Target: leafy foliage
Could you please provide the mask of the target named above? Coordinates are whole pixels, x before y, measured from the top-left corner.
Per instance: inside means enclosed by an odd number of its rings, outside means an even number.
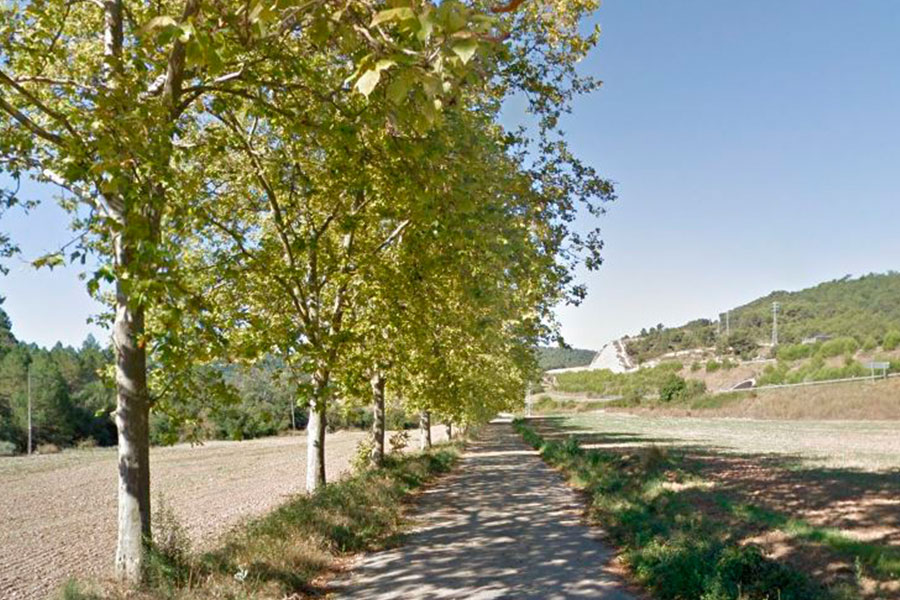
[[[115,429],[109,414],[113,406],[113,394],[110,383],[105,377],[105,369],[111,361],[111,353],[103,350],[92,337],[88,338],[78,350],[58,344],[49,351],[32,345],[17,342],[0,357],[0,440],[11,443],[19,452],[26,451],[27,439],[29,370],[31,382],[33,445],[50,444],[60,447],[68,446],[80,440],[92,440],[101,445],[115,444]]]

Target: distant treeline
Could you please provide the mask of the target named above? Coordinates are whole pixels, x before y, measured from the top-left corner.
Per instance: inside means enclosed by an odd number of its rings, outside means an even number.
[[[554,347],[538,347],[537,350],[539,368],[544,370],[582,366],[590,364],[597,352],[591,350],[574,348]]]
[[[730,311],[730,336],[726,339],[724,319],[720,331],[715,319],[697,319],[679,327],[667,328],[661,325],[642,330],[639,336],[627,341],[628,353],[640,363],[670,352],[694,348],[717,346],[720,352],[732,351],[736,354],[748,356],[754,354],[758,345],[771,339],[772,323],[772,302],[779,302],[779,344],[797,344],[806,338],[820,334],[836,337],[853,337],[860,346],[876,347],[893,344],[890,333],[900,331],[900,273],[892,271],[885,274],[870,274],[855,279],[848,276],[795,292],[777,291]]]
[[[29,384],[31,389],[33,443],[34,447],[51,445],[61,447],[80,441],[94,445],[110,445],[116,443],[116,429],[110,415],[115,403],[113,390],[101,374],[112,361],[111,352],[102,348],[93,337],[89,337],[79,349],[57,345],[49,350],[16,341],[11,332],[11,323],[6,313],[0,308],[0,453],[6,454],[25,451],[27,445]]]
[[[12,336],[9,316],[0,307],[0,454],[23,453],[27,448],[29,370],[31,391],[33,447],[46,451],[75,445],[106,446],[117,444],[117,436],[114,420],[115,396],[112,374],[113,355],[109,348],[104,348],[90,335],[79,349],[58,344],[49,350],[18,341]],[[224,366],[216,368],[229,390],[229,401],[207,402],[201,397],[170,399],[169,405],[179,417],[173,418],[168,412],[154,411],[151,415],[151,439],[154,444],[171,444],[188,436],[198,439],[245,439],[281,433],[292,428],[304,428],[308,419],[306,407],[296,405],[296,386],[289,381],[282,363],[275,359],[268,359],[251,366]],[[368,427],[373,422],[369,407],[344,406],[336,402],[329,408],[328,421],[331,428]],[[387,428],[414,427],[414,421],[400,409],[387,407]]]

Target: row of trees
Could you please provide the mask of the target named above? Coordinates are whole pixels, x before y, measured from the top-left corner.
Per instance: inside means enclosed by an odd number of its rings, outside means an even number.
[[[401,398],[411,410],[458,423],[480,421],[520,400],[535,368],[534,345],[553,336],[552,305],[584,294],[571,278],[576,263],[596,268],[601,244],[596,230],[576,232],[570,226],[580,207],[596,215],[613,195],[610,185],[572,155],[556,127],[574,95],[595,89],[597,82],[578,76],[574,66],[596,42],[596,32],[583,33],[579,19],[597,6],[594,0],[512,0],[507,4],[444,2],[262,2],[25,0],[0,7],[0,163],[15,183],[23,175],[57,186],[79,236],[68,248],[35,261],[48,266],[91,258],[87,289],[109,305],[115,365],[119,493],[117,574],[132,583],[140,579],[150,532],[149,409],[189,428],[195,419],[178,399],[201,398],[213,405],[231,393],[221,362],[248,364],[275,356],[293,387],[296,401],[308,406],[307,490],[325,484],[325,438],[328,410],[336,398],[367,398],[373,406],[376,463],[383,455],[385,393]],[[531,129],[507,132],[497,124],[501,106],[512,94],[524,98],[535,120]],[[14,186],[3,194],[3,208],[29,203]],[[14,251],[11,240],[0,238],[4,254]]]

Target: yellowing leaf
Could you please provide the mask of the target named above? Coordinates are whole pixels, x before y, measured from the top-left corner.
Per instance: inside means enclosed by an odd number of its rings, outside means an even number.
[[[474,54],[478,45],[476,41],[472,39],[467,39],[456,43],[452,46],[452,50],[461,60],[463,64],[467,64]]]
[[[368,97],[377,85],[381,77],[380,70],[374,68],[367,71],[360,76],[355,85],[356,89],[365,96]]]
[[[141,28],[140,32],[142,35],[164,29],[178,26],[178,21],[169,16],[157,16],[150,20]]]
[[[400,7],[380,11],[374,16],[370,24],[370,28],[386,22],[407,20],[416,18],[416,16],[412,9],[408,7]]]

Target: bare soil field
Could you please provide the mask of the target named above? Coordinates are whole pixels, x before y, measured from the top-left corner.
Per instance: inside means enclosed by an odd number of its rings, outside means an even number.
[[[0,459],[0,600],[40,598],[53,594],[68,577],[95,578],[108,576],[112,568],[116,535],[116,454],[114,449],[71,450],[55,455]],[[244,518],[259,515],[284,502],[290,495],[302,492],[305,480],[305,435],[297,435],[240,442],[214,441],[198,446],[181,445],[151,449],[151,474],[153,501],[158,504],[161,496],[190,534],[195,546],[203,549]],[[327,437],[327,477],[335,479],[347,470],[358,442],[368,434],[364,432],[338,432]],[[435,427],[432,436],[437,442],[443,435],[444,427]]]
[[[538,420],[547,435],[576,436],[586,448],[596,448],[606,452],[633,453],[653,448],[689,464],[701,480],[682,496],[707,514],[719,514],[748,543],[758,544],[767,554],[796,565],[825,583],[850,582],[864,598],[900,599],[900,571],[869,573],[854,563],[854,553],[871,552],[885,555],[884,564],[899,564],[900,556],[900,421],[799,421],[633,415],[599,412]],[[742,513],[722,506],[757,506],[764,513]]]

